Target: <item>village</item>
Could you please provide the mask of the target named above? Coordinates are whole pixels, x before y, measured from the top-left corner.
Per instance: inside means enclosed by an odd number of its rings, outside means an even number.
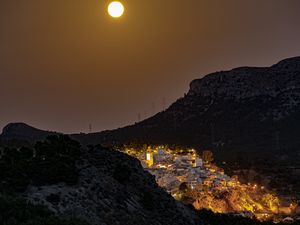
[[[197,209],[209,209],[216,213],[225,213],[247,217],[255,218],[262,221],[271,220],[275,222],[283,221],[290,222],[300,219],[299,214],[299,208],[296,203],[284,201],[269,191],[264,186],[260,186],[256,184],[243,184],[239,182],[237,177],[231,177],[225,174],[223,169],[213,164],[213,154],[209,151],[204,151],[200,157],[194,149],[172,150],[165,146],[148,146],[138,150],[133,148],[125,147],[122,151],[139,159],[143,167],[156,177],[156,182],[176,199],[182,201],[187,204],[191,204]]]

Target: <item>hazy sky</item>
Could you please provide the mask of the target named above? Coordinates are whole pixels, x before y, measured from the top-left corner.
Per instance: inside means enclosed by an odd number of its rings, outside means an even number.
[[[188,86],[191,80],[201,77],[207,73],[245,65],[268,66],[284,58],[300,55],[300,0],[140,0],[123,0],[127,13],[121,18],[116,20],[106,15],[107,0],[0,0],[0,128],[10,122],[25,122],[43,129],[67,132],[88,132],[89,123],[93,124],[93,131],[120,127],[137,121],[139,112],[143,118],[145,114],[149,116],[162,109],[164,98],[167,106],[188,91]]]

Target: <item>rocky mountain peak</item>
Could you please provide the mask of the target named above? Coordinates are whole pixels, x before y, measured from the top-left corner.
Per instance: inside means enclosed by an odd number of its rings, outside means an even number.
[[[190,90],[188,95],[193,96],[193,95],[205,97],[233,99],[243,99],[261,96],[266,96],[275,97],[287,92],[291,93],[294,90],[300,88],[300,57],[296,57],[294,58],[286,59],[271,67],[262,68],[256,67],[243,67],[234,69],[230,71],[225,71],[213,73],[208,75],[203,78],[192,81],[190,85]]]

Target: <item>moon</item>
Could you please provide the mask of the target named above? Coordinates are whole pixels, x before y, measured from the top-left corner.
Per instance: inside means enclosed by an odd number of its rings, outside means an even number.
[[[122,3],[118,1],[114,1],[112,2],[108,5],[108,9],[107,9],[110,16],[114,18],[118,18],[122,16],[124,12],[124,7]]]

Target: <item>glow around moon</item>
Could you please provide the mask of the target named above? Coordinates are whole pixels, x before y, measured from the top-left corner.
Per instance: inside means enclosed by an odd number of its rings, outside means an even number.
[[[118,1],[114,1],[110,3],[108,7],[108,12],[111,17],[117,18],[122,16],[124,12],[124,7],[122,3]]]

